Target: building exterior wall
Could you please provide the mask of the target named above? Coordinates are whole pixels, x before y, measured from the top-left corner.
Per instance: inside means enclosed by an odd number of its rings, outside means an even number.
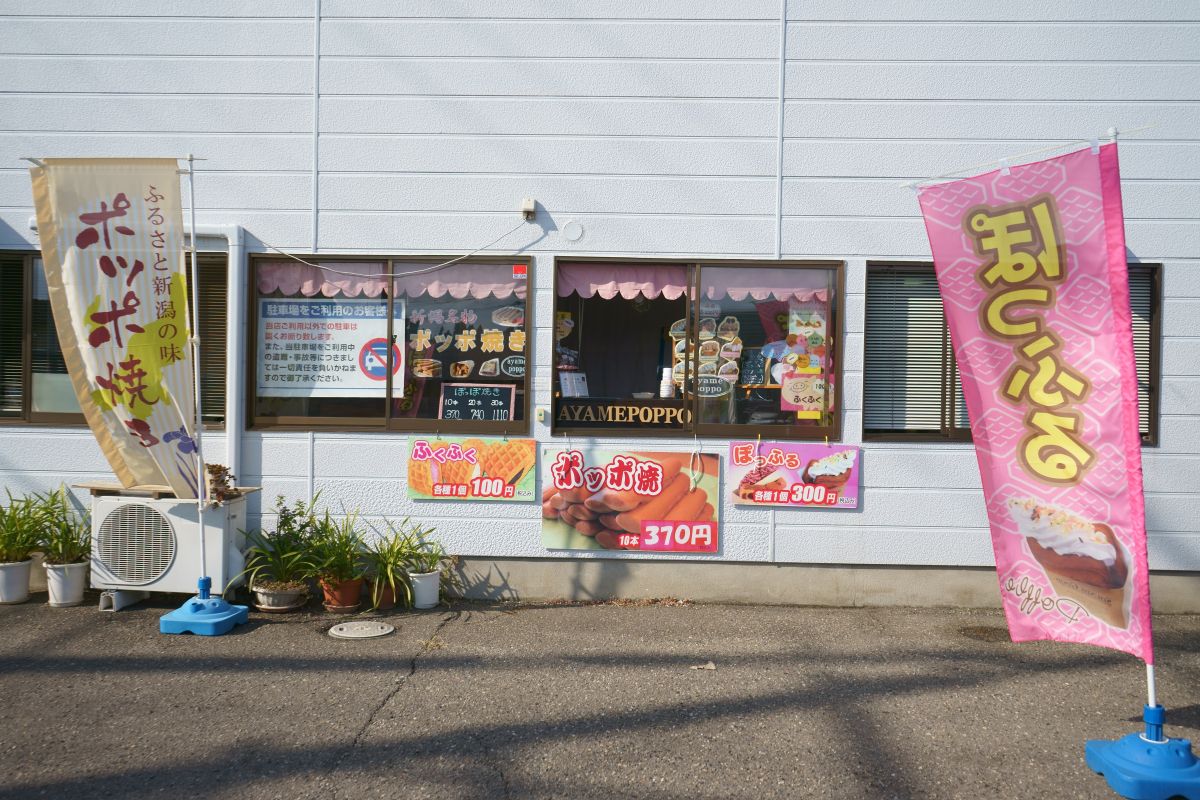
[[[866,261],[931,260],[916,200],[902,182],[1069,140],[1154,124],[1124,142],[1120,151],[1130,260],[1163,264],[1159,446],[1144,449],[1150,558],[1153,570],[1200,571],[1200,54],[1200,7],[1171,2],[1116,0],[1080,4],[810,0],[509,1],[343,0],[188,3],[17,0],[0,11],[0,249],[36,249],[30,182],[20,156],[198,155],[198,222],[243,226],[248,252],[421,255],[466,253],[515,225],[522,196],[539,200],[538,219],[497,249],[533,255],[531,386],[536,409],[550,406],[554,256],[845,260],[842,441],[860,443]],[[722,560],[819,564],[966,567],[993,564],[984,506],[972,445],[866,442],[863,453],[864,498],[859,511],[761,510],[722,504]],[[536,506],[410,502],[404,490],[408,437],[390,433],[250,431],[241,436],[241,483],[263,486],[262,498],[319,496],[328,506],[432,523],[450,552],[487,558],[559,557],[541,549]],[[87,429],[4,425],[0,427],[0,486],[19,492],[110,475]],[[213,431],[204,439],[209,461],[225,460],[225,434]],[[691,450],[690,439],[638,440],[649,449]],[[559,231],[571,219],[584,225],[584,238],[570,243]],[[570,553],[571,558],[644,558],[633,553]],[[549,423],[534,420],[531,435],[550,443]],[[728,440],[704,440],[705,451],[723,453]]]

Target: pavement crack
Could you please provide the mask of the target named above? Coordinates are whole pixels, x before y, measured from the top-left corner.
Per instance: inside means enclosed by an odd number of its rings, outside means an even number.
[[[395,684],[368,713],[366,718],[348,745],[339,749],[339,755],[327,772],[331,775],[337,773],[353,752],[357,748],[379,715],[405,686],[416,672],[418,662],[424,655],[432,650],[445,647],[439,635],[449,624],[455,621],[461,616],[461,612],[453,611],[441,621],[427,640],[423,642],[421,647],[410,660],[407,672],[396,679]],[[336,787],[333,795],[336,800]]]
[[[503,768],[503,762],[488,744],[486,739],[478,734],[472,733],[471,738],[479,745],[484,757],[484,762],[496,772],[499,777],[504,800],[509,800],[512,796],[510,782]]]

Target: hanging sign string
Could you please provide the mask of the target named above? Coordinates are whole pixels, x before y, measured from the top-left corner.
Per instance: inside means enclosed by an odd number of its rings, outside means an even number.
[[[1089,138],[1070,141],[998,159],[994,159],[941,174],[903,183],[903,187],[918,190],[922,184],[943,180],[967,172],[976,172],[985,168],[999,166],[1003,172],[1009,169],[1009,163],[1056,151],[1079,144],[1091,144],[1094,152],[1098,152],[1099,138]],[[1125,135],[1147,131],[1158,127],[1157,123],[1118,132],[1116,128],[1110,128],[1104,138],[1116,141],[1119,133]]]
[[[523,222],[486,244],[466,254],[432,266],[405,272],[393,272],[386,274],[389,279],[422,274],[436,271],[455,264],[492,247],[504,239],[521,229],[530,224],[527,220]],[[273,246],[265,242],[261,242],[266,248],[307,266],[321,270],[325,272],[350,277],[362,277],[362,273],[350,273],[307,261]]]

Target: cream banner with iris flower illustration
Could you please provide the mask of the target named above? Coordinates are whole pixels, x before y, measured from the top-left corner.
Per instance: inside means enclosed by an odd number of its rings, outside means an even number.
[[[49,159],[31,170],[44,268],[60,345],[81,408],[115,474],[125,486],[168,485],[179,498],[196,498],[200,472],[194,436],[195,405],[187,290],[182,254],[183,230],[177,161],[170,159]]]

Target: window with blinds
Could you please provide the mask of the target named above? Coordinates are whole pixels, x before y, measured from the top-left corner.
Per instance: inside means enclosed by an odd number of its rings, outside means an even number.
[[[0,417],[20,417],[23,411],[24,338],[25,260],[21,254],[0,253]]]
[[[83,420],[70,385],[58,342],[38,252],[0,251],[0,420],[64,424],[82,424]],[[201,405],[203,418],[208,425],[224,422],[227,313],[227,256],[223,253],[201,253],[198,258],[201,351]],[[187,283],[191,291],[190,271]]]
[[[868,265],[866,295],[863,419],[864,437],[878,439],[970,440],[968,417],[932,265]],[[1134,345],[1139,391],[1139,427],[1144,442],[1153,443],[1156,438],[1155,410],[1158,381],[1157,350],[1158,266],[1135,264],[1129,266]]]
[[[227,255],[223,253],[197,253],[197,272],[200,288],[196,301],[199,305],[200,321],[198,333],[200,340],[200,386],[202,419],[206,425],[224,423],[225,414],[226,347],[227,339]],[[185,260],[189,298],[188,318],[190,323],[193,285],[191,278],[190,262]]]

